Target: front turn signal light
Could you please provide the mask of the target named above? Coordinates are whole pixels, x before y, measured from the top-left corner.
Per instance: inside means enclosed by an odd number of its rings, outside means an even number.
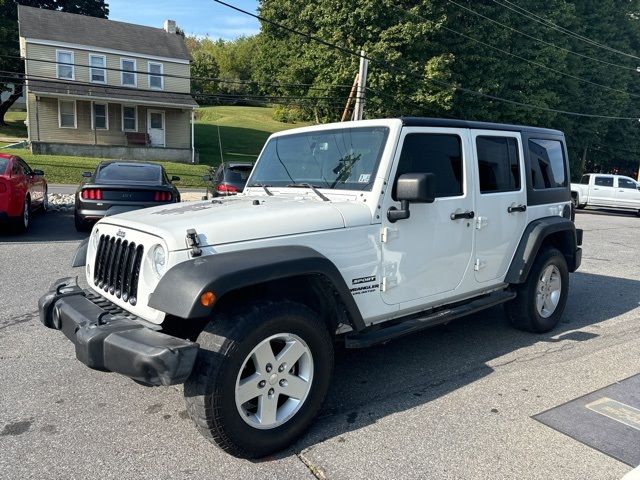
[[[202,306],[206,307],[210,307],[214,304],[216,300],[216,296],[213,292],[207,291],[200,296],[200,302]]]

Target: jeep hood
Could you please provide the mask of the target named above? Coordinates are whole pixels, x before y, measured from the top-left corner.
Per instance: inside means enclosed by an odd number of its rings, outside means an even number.
[[[367,225],[371,223],[371,213],[366,205],[352,201],[325,202],[316,196],[298,195],[251,196],[240,195],[232,197],[196,202],[187,202],[142,209],[104,218],[99,223],[134,229],[155,235],[164,239],[170,251],[186,249],[186,234],[188,229],[195,229],[199,236],[201,246],[211,246],[266,238]]]

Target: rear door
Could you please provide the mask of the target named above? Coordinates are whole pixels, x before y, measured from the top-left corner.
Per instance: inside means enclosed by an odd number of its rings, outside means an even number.
[[[591,187],[589,198],[589,203],[593,205],[606,206],[615,206],[616,198],[616,190],[614,187],[614,178],[611,176],[595,175],[594,183]]]
[[[523,163],[523,148],[520,134],[516,132],[500,132],[472,130],[472,141],[475,153],[476,185],[476,216],[474,224],[476,231],[474,268],[476,280],[481,283],[488,282],[504,277],[527,222],[526,203],[527,205]]]
[[[616,177],[617,184],[616,199],[617,200],[616,204],[622,207],[640,209],[640,190],[638,190],[638,184],[632,179],[624,177]]]

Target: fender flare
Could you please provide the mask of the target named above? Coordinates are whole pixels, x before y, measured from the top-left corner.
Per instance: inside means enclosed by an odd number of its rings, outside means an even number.
[[[533,221],[526,227],[520,241],[505,278],[505,283],[520,284],[525,282],[533,264],[544,241],[551,235],[564,231],[565,246],[563,250],[570,272],[574,272],[579,267],[581,259],[581,251],[579,247],[581,243],[582,231],[575,228],[575,224],[569,219],[562,217],[545,217]]]
[[[302,246],[277,246],[214,254],[196,258],[177,264],[166,272],[149,298],[149,306],[155,309],[180,318],[190,319],[208,317],[213,307],[202,306],[199,299],[204,292],[212,291],[219,300],[226,294],[236,290],[271,281],[303,275],[323,275],[330,282],[342,301],[351,319],[352,326],[357,332],[365,327],[363,318],[347,285],[337,267],[327,258],[311,248]]]

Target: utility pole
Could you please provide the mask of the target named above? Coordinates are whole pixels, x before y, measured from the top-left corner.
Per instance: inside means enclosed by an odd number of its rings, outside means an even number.
[[[356,94],[356,90],[359,83],[359,77],[360,76],[356,75],[345,106],[343,113],[341,117],[341,122],[344,122],[347,118],[352,101]]]
[[[353,115],[353,120],[363,120],[364,99],[366,88],[367,75],[368,67],[368,59],[366,59],[365,51],[361,50],[360,62],[358,78],[359,79],[358,84],[356,102]]]

